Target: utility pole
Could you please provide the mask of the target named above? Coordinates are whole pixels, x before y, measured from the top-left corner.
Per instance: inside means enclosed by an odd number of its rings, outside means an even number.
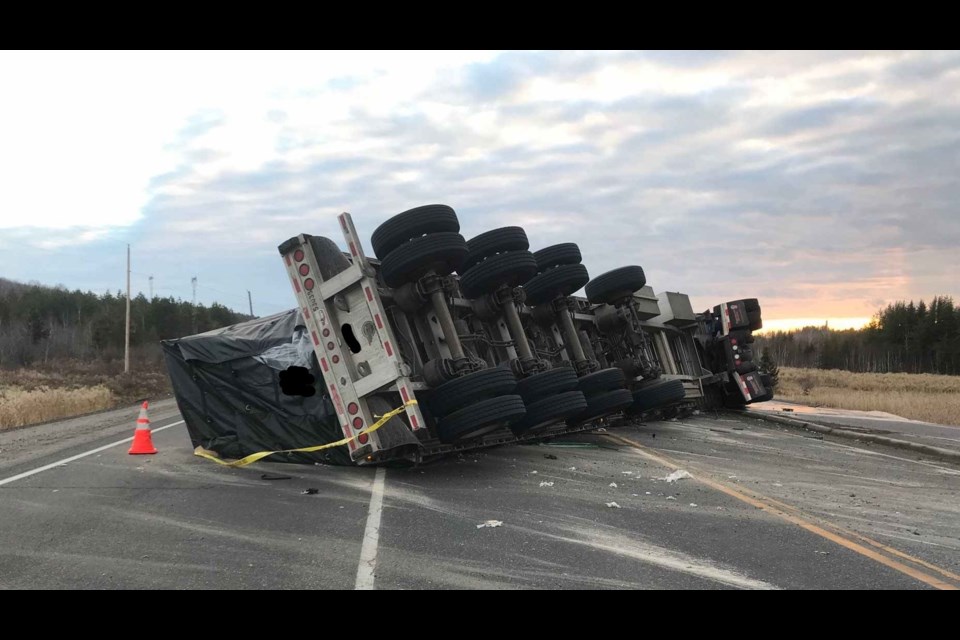
[[[193,276],[191,279],[192,289],[192,310],[193,328],[193,332],[195,335],[198,331],[197,317],[196,300],[197,277]]]
[[[150,300],[153,301],[153,282],[154,278],[151,274],[149,277],[149,284]]]
[[[130,345],[130,278],[131,274],[130,265],[130,246],[128,243],[127,248],[126,294],[126,311],[125,334],[124,369],[124,373],[129,373],[130,365],[129,349]]]
[[[254,315],[252,305],[252,298],[250,290],[247,290],[248,295],[249,311],[250,316],[253,317]]]

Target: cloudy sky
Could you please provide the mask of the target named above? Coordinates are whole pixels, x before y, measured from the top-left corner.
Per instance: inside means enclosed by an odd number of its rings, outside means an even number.
[[[255,313],[268,314],[294,305],[275,246],[299,231],[338,237],[335,214],[348,210],[367,237],[381,220],[414,205],[441,202],[456,208],[466,237],[509,223],[525,226],[533,248],[576,240],[592,276],[624,264],[641,264],[655,289],[687,292],[699,311],[724,299],[759,297],[767,326],[808,318],[838,326],[866,318],[892,300],[960,293],[960,54],[905,52],[456,52],[296,53],[0,53],[0,277],[100,291],[124,287],[125,244],[132,244],[134,289],[146,292],[152,274],[155,294],[191,298],[190,277],[198,277],[198,299],[246,309],[246,289],[252,290]]]

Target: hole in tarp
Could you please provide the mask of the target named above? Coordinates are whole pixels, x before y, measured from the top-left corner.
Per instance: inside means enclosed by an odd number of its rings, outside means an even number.
[[[349,323],[342,325],[341,330],[343,336],[352,353],[359,353],[361,349],[361,346],[354,333],[351,325]]]

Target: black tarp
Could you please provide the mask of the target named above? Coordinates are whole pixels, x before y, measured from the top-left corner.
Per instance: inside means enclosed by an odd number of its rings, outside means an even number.
[[[225,458],[237,458],[260,451],[299,448],[328,443],[343,438],[330,398],[321,391],[310,397],[283,395],[279,383],[279,371],[292,364],[308,367],[319,382],[318,389],[323,390],[322,378],[308,344],[304,347],[302,319],[297,309],[197,335],[162,342],[167,367],[179,409],[185,421],[193,445],[213,450]],[[342,446],[310,454],[276,454],[267,460],[310,463],[351,464],[347,447]]]

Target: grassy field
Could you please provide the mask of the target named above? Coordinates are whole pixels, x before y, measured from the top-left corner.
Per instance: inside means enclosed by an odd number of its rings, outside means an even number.
[[[87,413],[148,399],[163,397],[172,393],[165,372],[158,370],[138,371],[127,376],[118,371],[118,365],[107,365],[100,363],[62,362],[55,368],[0,370],[0,429],[38,423]]]
[[[775,398],[817,406],[868,411],[883,411],[907,418],[948,425],[960,425],[960,376],[951,376],[927,374],[890,374],[856,373],[838,370],[805,369],[781,367]]]

